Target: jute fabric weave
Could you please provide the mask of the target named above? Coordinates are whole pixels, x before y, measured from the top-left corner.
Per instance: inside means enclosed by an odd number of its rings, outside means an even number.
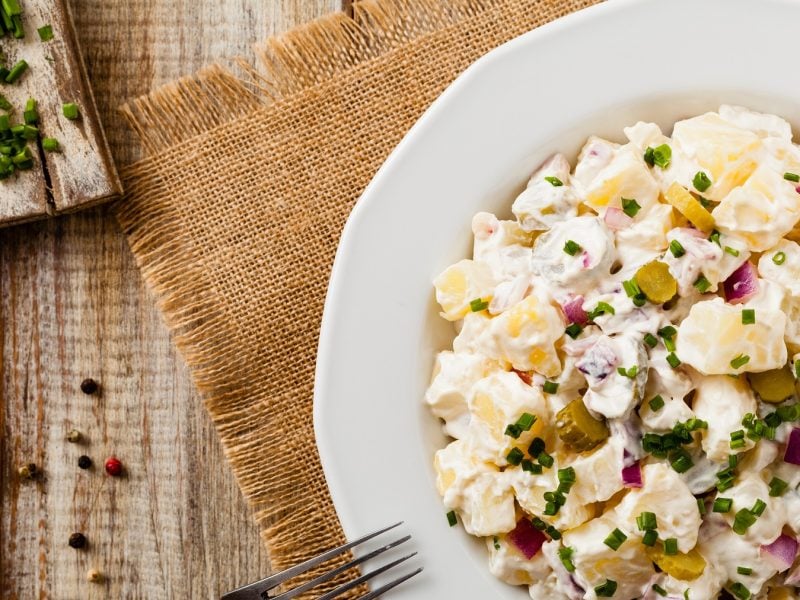
[[[330,498],[315,447],[312,423],[312,389],[320,320],[330,269],[341,230],[354,203],[384,160],[430,103],[474,60],[504,42],[549,21],[591,4],[596,0],[366,0],[356,4],[353,18],[335,14],[258,45],[259,65],[237,64],[238,77],[217,64],[129,104],[123,109],[142,142],[147,157],[124,172],[127,195],[116,211],[145,279],[158,298],[166,320],[204,398],[245,497],[253,504],[274,569],[282,569],[343,541],[343,535]],[[519,76],[540,78],[547,85],[545,68]],[[303,598],[310,598],[338,583],[334,581]]]

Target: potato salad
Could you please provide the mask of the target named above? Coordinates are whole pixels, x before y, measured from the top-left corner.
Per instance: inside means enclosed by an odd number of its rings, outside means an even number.
[[[510,585],[527,586],[532,599],[782,599],[799,597],[800,471],[800,406],[797,401],[800,348],[800,155],[786,120],[731,105],[675,123],[670,137],[655,124],[640,122],[624,130],[624,144],[590,136],[573,166],[564,155],[553,155],[534,173],[511,207],[512,220],[482,212],[473,216],[473,255],[448,267],[433,282],[442,317],[456,326],[452,349],[438,353],[425,400],[451,440],[434,455],[436,481],[448,522],[485,541],[490,572]]]

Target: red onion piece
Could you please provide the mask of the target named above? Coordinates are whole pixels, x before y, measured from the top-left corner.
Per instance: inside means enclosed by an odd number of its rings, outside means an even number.
[[[797,540],[785,534],[781,534],[774,542],[768,545],[762,545],[760,549],[762,554],[774,562],[778,568],[779,572],[787,570],[793,563],[797,554],[798,546]]]
[[[732,304],[744,303],[757,293],[759,288],[756,268],[751,262],[747,261],[742,264],[723,284],[724,293],[727,301]]]
[[[793,428],[790,434],[787,444],[784,456],[784,461],[791,464],[800,465],[800,428]]]
[[[530,385],[532,384],[532,377],[530,373],[511,368],[511,369],[525,384]]]
[[[613,207],[608,207],[604,216],[604,222],[610,229],[616,231],[624,229],[631,226],[633,223],[633,219],[623,212],[621,209]]]
[[[535,528],[527,518],[521,518],[518,522],[514,530],[508,533],[507,538],[527,559],[530,559],[539,552],[542,546],[547,539],[543,533]]]
[[[796,192],[799,193],[800,193],[800,186],[797,186],[796,188]]]
[[[588,321],[588,316],[583,307],[584,297],[579,295],[562,305],[562,309],[569,323],[576,323],[580,325],[585,325]]]
[[[622,479],[625,487],[634,488],[641,488],[643,484],[641,470],[639,461],[633,462],[633,464],[622,469]]]

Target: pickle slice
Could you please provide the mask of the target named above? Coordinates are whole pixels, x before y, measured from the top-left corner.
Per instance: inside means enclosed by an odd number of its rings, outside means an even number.
[[[658,261],[652,261],[639,268],[635,275],[636,283],[641,291],[644,293],[648,300],[656,304],[662,304],[674,297],[677,292],[677,282],[674,277],[670,274],[668,264]]]
[[[668,555],[664,553],[663,544],[659,544],[651,548],[646,549],[648,555],[653,562],[663,571],[676,579],[684,581],[690,581],[702,575],[706,566],[706,562],[704,558],[696,548],[687,553],[680,553],[673,555]]]
[[[710,212],[682,186],[678,182],[673,182],[667,190],[664,195],[668,203],[674,207],[698,229],[705,233],[709,233],[713,230],[715,223],[714,218]]]
[[[576,398],[556,414],[556,427],[560,439],[574,450],[580,452],[591,450],[609,437],[609,432],[604,422],[593,417],[584,404],[582,398]]]
[[[759,396],[764,401],[770,403],[779,403],[793,395],[795,391],[795,383],[794,378],[788,366],[786,366],[780,369],[776,369],[763,372],[752,373],[748,373],[748,379],[751,387]]]

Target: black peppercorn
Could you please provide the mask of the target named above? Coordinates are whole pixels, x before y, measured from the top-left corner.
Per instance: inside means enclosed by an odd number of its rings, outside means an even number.
[[[87,378],[81,382],[80,387],[81,391],[85,394],[89,395],[94,394],[98,391],[99,387],[98,383],[92,378]]]
[[[81,533],[76,532],[70,535],[68,543],[71,548],[79,549],[85,547],[87,540],[85,536]]]
[[[79,468],[84,469],[88,469],[92,466],[93,462],[91,458],[85,455],[83,455],[78,458],[78,464]]]

